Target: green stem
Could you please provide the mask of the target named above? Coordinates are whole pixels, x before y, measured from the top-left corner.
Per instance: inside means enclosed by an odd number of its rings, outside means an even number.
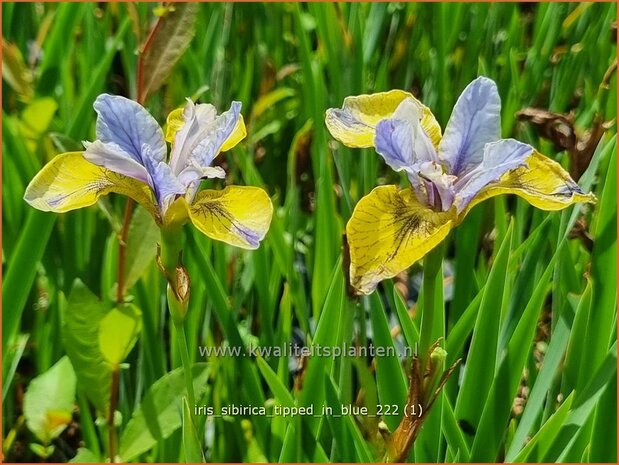
[[[190,281],[188,273],[181,262],[182,226],[169,228],[162,228],[161,232],[160,253],[160,265],[165,276],[168,281],[167,292],[168,307],[170,311],[172,321],[177,332],[177,337],[179,345],[191,415],[193,422],[193,412],[195,405],[195,395],[193,385],[193,373],[184,324],[190,297]]]
[[[195,395],[193,386],[192,365],[189,354],[187,340],[183,321],[182,322],[175,323],[175,327],[178,333],[178,338],[183,368],[190,407],[191,416],[193,420],[193,413],[195,404]]]
[[[116,462],[117,448],[117,434],[115,420],[115,414],[118,404],[120,373],[119,367],[116,367],[112,373],[111,393],[110,400],[110,408],[107,420],[108,430],[108,450],[111,464]]]
[[[437,292],[437,285],[442,287],[442,263],[444,252],[444,243],[442,243],[427,254],[424,260],[423,283],[423,296],[422,319],[420,332],[419,355],[421,363],[421,373],[425,373],[425,369],[429,356],[428,351],[431,346],[440,336],[439,331],[435,328],[436,322],[435,315],[436,311],[442,307],[443,302],[436,302]]]

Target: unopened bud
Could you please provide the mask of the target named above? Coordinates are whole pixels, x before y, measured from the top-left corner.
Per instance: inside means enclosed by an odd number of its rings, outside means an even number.
[[[189,286],[181,286],[181,294],[179,295],[178,289],[176,290],[168,283],[167,290],[167,295],[168,305],[172,319],[175,325],[182,324],[186,316],[189,302]]]

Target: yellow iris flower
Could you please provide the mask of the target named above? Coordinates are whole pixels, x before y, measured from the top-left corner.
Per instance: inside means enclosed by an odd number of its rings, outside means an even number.
[[[558,163],[542,155],[530,146],[515,139],[500,139],[500,99],[495,82],[481,76],[469,84],[458,99],[444,133],[430,110],[409,93],[398,90],[345,98],[342,109],[329,109],[326,114],[326,124],[333,137],[351,148],[373,147],[393,170],[405,172],[410,183],[410,188],[400,189],[394,185],[377,187],[358,202],[346,227],[350,251],[350,284],[361,294],[371,294],[380,281],[394,276],[412,265],[440,243],[454,227],[459,224],[474,205],[495,195],[512,193],[520,196],[537,208],[550,211],[563,209],[576,202],[593,202],[593,194],[585,194]]]
[[[273,210],[270,198],[263,189],[249,186],[229,186],[222,190],[199,190],[200,182],[206,178],[225,178],[223,168],[211,166],[214,159],[220,152],[229,150],[245,137],[246,133],[239,102],[233,102],[229,110],[219,115],[211,104],[195,104],[189,100],[184,108],[172,112],[168,118],[166,135],[151,115],[139,104],[123,97],[103,94],[96,99],[94,107],[98,115],[96,126],[97,140],[85,143],[86,151],[60,154],[43,167],[27,187],[24,198],[33,207],[43,211],[64,212],[92,205],[102,196],[114,192],[130,197],[147,209],[161,228],[176,227],[189,221],[210,238],[248,249],[256,249],[269,228]],[[166,140],[172,144],[168,162]]]

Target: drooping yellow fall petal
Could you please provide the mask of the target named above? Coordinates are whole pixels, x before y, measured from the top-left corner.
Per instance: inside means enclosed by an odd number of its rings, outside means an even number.
[[[395,186],[379,186],[359,201],[346,228],[347,236],[350,252],[350,283],[359,293],[367,295],[374,291],[380,281],[394,276],[412,265],[441,242],[447,235],[454,224],[454,214],[450,212],[436,212],[419,203],[411,189],[400,190]]]
[[[40,210],[60,213],[93,205],[102,196],[113,192],[125,195],[135,200],[143,206],[158,220],[158,213],[152,198],[152,193],[149,186],[139,181],[98,166],[86,160],[81,152],[71,152],[58,155],[46,165],[42,169],[32,180],[25,191],[24,198],[31,206]]]
[[[413,99],[422,109],[421,126],[432,141],[436,149],[441,139],[441,129],[430,109],[417,100],[412,94],[401,90],[394,90],[367,95],[352,96],[345,98],[341,109],[327,109],[325,122],[332,136],[347,146],[355,148],[374,147],[375,128],[379,121],[391,117],[402,101],[408,98]]]
[[[477,194],[468,206],[459,216],[460,222],[471,208],[477,204],[491,197],[503,194],[515,194],[523,198],[536,208],[548,211],[554,211],[563,209],[577,202],[595,202],[595,196],[591,193],[585,194],[560,164],[534,150],[526,162],[527,166],[522,166],[507,173],[498,181],[488,185]]]
[[[194,202],[188,206],[190,219],[197,228],[209,237],[239,247],[247,249],[256,249],[268,230],[273,212],[273,207],[269,196],[263,189],[251,186],[229,186],[222,190],[205,190],[198,193]]]

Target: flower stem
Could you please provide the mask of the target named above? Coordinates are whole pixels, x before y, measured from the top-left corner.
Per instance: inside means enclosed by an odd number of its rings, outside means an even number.
[[[437,294],[438,286],[442,286],[442,264],[444,252],[444,243],[441,243],[434,249],[427,254],[424,260],[423,283],[423,296],[422,319],[420,333],[419,351],[421,362],[421,373],[424,373],[428,362],[427,357],[430,346],[442,335],[442,330],[437,327],[438,321],[443,321],[435,318],[437,310],[442,308],[443,302],[437,301]],[[442,299],[442,291],[438,295]]]
[[[109,411],[107,420],[108,432],[108,450],[111,464],[116,462],[117,448],[117,435],[115,419],[115,413],[117,409],[120,377],[120,370],[117,366],[112,372],[111,394]]]
[[[177,332],[177,336],[181,357],[192,421],[193,421],[193,408],[195,404],[195,395],[193,385],[193,373],[184,324],[189,302],[191,285],[188,273],[181,260],[182,227],[176,228],[162,228],[161,234],[159,264],[162,272],[168,281],[167,292],[167,298],[171,319]]]
[[[128,198],[125,207],[124,218],[121,232],[119,240],[118,265],[117,272],[117,303],[120,304],[124,302],[124,287],[126,255],[126,245],[132,210],[134,201],[130,198]]]
[[[193,409],[195,405],[195,395],[193,386],[192,365],[189,354],[185,330],[183,322],[174,322],[178,334],[178,338],[181,356],[188,397],[188,401],[190,406],[190,412],[192,412],[192,419],[193,417]]]

